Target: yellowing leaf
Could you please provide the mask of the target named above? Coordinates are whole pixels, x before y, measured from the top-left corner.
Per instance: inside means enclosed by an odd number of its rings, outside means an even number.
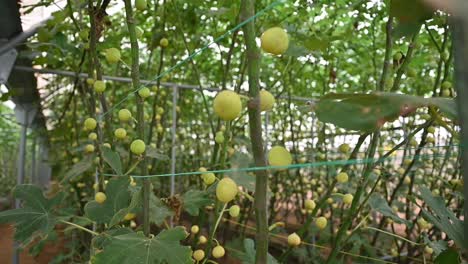
[[[189,246],[181,246],[180,241],[185,239],[187,235],[185,231],[182,227],[177,227],[168,230],[164,230],[156,236],[152,237],[146,237],[142,232],[134,233],[136,232],[111,237],[109,242],[104,245],[103,250],[94,257],[94,264],[151,264],[156,263],[179,264],[186,264],[193,263],[191,256],[192,251]]]

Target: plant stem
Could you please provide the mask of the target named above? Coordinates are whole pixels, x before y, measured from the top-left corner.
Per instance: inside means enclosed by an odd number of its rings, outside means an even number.
[[[226,208],[228,203],[224,203],[223,208],[219,211],[219,215],[217,219],[214,227],[212,231],[208,240],[208,244],[206,248],[208,250],[212,249],[211,248],[212,241],[215,237],[216,231],[219,225],[220,221],[223,217],[222,217]],[[210,255],[210,252],[207,252],[207,256],[203,262],[201,263],[205,263],[208,259]]]
[[[124,175],[125,176],[129,175],[138,165],[141,161],[142,160],[137,160],[128,170]]]
[[[266,166],[265,156],[263,147],[262,130],[262,125],[259,106],[259,91],[258,87],[259,77],[259,68],[260,56],[255,39],[255,29],[254,20],[243,27],[245,38],[248,72],[249,94],[252,99],[249,103],[249,125],[252,148],[255,164],[257,166]],[[257,229],[256,234],[256,263],[266,263],[268,251],[268,230],[267,207],[267,198],[268,174],[266,170],[256,171],[255,198],[254,203]],[[253,16],[255,11],[255,0],[243,0],[241,3],[241,13],[244,18]]]
[[[210,239],[213,240],[218,226],[225,210],[226,210],[227,204],[228,203],[225,203],[222,209],[213,229]]]
[[[133,89],[137,89],[140,87],[139,72],[139,50],[135,27],[135,20],[132,7],[130,0],[124,0],[127,23],[131,47],[131,56],[132,60],[131,73]],[[143,178],[143,232],[147,237],[150,233],[149,210],[149,206],[151,187],[151,183],[149,178]],[[142,140],[146,139],[145,135],[144,108],[144,100],[140,96],[136,96],[137,104],[137,121],[138,119],[137,127],[138,137]],[[147,164],[144,152],[140,165],[143,175],[147,175]]]
[[[335,240],[335,244],[327,260],[327,263],[334,263],[336,258],[342,247],[341,241],[355,218],[359,212],[358,210],[358,206],[360,203],[360,199],[365,189],[370,173],[374,167],[373,164],[368,164],[365,169],[362,177],[357,189],[347,217],[344,221],[339,230]],[[368,154],[368,158],[373,158],[377,148],[380,133],[378,131],[374,133],[372,137]]]
[[[90,22],[89,45],[89,71],[89,75],[96,79],[94,75],[95,70],[100,74],[99,66],[95,63],[99,63],[97,59],[96,52],[97,40],[96,35],[95,8],[92,0],[88,0],[88,14],[90,17]],[[101,148],[103,141],[103,132],[99,124],[96,129],[98,140],[95,144],[97,152],[99,159],[98,169],[99,175],[103,172],[103,157]],[[89,90],[90,96],[89,100],[90,104],[90,112],[92,117],[95,118],[96,116],[96,108],[95,95],[94,91],[91,86]],[[98,190],[104,190],[104,177],[98,177],[96,180],[98,184]]]
[[[457,102],[459,116],[459,120],[461,127],[461,152],[462,150],[461,159],[461,170],[463,179],[465,183],[468,181],[468,149],[467,151],[468,143],[468,106],[465,101],[468,95],[468,77],[466,64],[468,60],[467,46],[468,40],[468,21],[464,18],[460,17],[455,19],[454,18],[453,39],[454,46],[455,80],[455,87],[458,93]],[[468,203],[466,202],[468,198],[468,184],[464,184],[464,197],[465,201],[464,206],[464,219],[467,219],[468,215]],[[465,223],[464,228],[464,256],[468,255],[468,245],[467,240],[468,228],[468,224]],[[461,12],[466,12],[466,7],[465,10],[461,10]]]
[[[90,30],[89,37],[90,57],[91,67],[94,71],[91,72],[92,76],[94,76],[95,80],[102,80],[102,71],[100,62],[98,57],[97,50],[98,38],[101,33],[98,29],[100,21],[97,18],[99,10],[97,5],[95,8],[93,5],[93,1],[88,0],[88,10],[90,18]],[[101,104],[102,112],[104,113],[108,111],[107,103],[105,98],[104,93],[96,93],[97,97],[98,97]],[[110,125],[111,124],[110,115],[105,117],[106,122],[104,122],[104,130],[108,137],[111,138],[111,134]],[[100,140],[100,144],[102,144],[102,139],[104,133],[98,133],[98,137]],[[92,110],[95,111],[95,109]]]
[[[327,191],[317,203],[316,207],[312,211],[311,213],[307,215],[307,219],[300,229],[296,232],[299,236],[303,237],[307,237],[308,235],[309,226],[311,225],[314,218],[318,211],[326,205],[326,201],[329,196],[332,192],[337,183],[336,179],[334,179],[331,184],[327,187]],[[356,158],[359,151],[362,145],[368,136],[370,134],[364,134],[359,137],[358,141],[355,146],[348,159],[348,160],[352,160]],[[279,261],[280,263],[285,261],[286,259],[292,251],[293,247],[288,247],[288,249],[280,256]],[[340,171],[344,172],[348,170],[351,164],[347,164],[342,167]]]
[[[395,198],[396,198],[397,192],[400,189],[404,182],[404,178],[410,173],[413,166],[416,162],[417,157],[419,156],[425,143],[425,138],[427,135],[427,127],[431,125],[433,121],[429,120],[420,127],[407,136],[399,145],[401,146],[405,144],[404,142],[408,142],[412,138],[421,130],[424,129],[423,138],[422,136],[421,142],[416,151],[413,159],[407,167],[404,172],[394,189],[390,197],[386,202],[391,205]],[[381,233],[376,233],[373,238],[371,244],[374,245],[377,241],[378,235]],[[385,222],[386,217],[383,217],[382,221],[380,222],[378,228],[382,228]],[[392,153],[393,153],[392,149],[382,157],[388,157]]]
[[[392,52],[393,42],[392,38],[393,24],[393,17],[389,15],[388,20],[386,26],[386,44],[385,55],[382,72],[378,87],[377,87],[379,91],[383,91],[388,74],[388,71],[390,67]]]
[[[421,245],[421,243],[417,243],[407,239],[403,237],[380,229],[371,227],[366,227],[362,229],[367,229],[372,230],[386,234],[400,239],[405,241],[411,244],[416,245]]]
[[[396,92],[398,90],[401,80],[401,78],[403,74],[406,70],[412,58],[412,55],[414,51],[414,46],[415,48],[417,38],[419,34],[420,29],[418,29],[418,30],[413,36],[410,43],[404,60],[401,66],[397,70],[393,85],[391,89],[392,92]]]
[[[70,225],[82,230],[91,234],[98,237],[99,233],[93,231],[79,225],[74,223],[63,220],[60,221],[60,222]]]

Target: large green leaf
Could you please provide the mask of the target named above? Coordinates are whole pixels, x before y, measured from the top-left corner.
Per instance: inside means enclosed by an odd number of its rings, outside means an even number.
[[[448,248],[448,244],[447,241],[442,240],[434,241],[430,240],[426,232],[423,235],[424,241],[428,246],[432,248],[434,252],[434,256],[437,257],[437,256]]]
[[[54,228],[57,221],[56,213],[54,209],[63,199],[63,195],[58,195],[51,199],[46,199],[40,187],[33,185],[19,185],[14,188],[13,193],[14,197],[22,201],[22,208],[14,209],[0,212],[0,223],[15,223],[15,232],[14,239],[24,245],[30,242],[35,236],[49,234]]]
[[[453,99],[444,99],[426,98],[402,94],[386,93],[358,94],[338,94],[332,93],[322,97],[314,107],[316,114],[320,121],[330,123],[346,129],[370,132],[379,128],[388,121],[392,121],[396,119],[400,116],[405,116],[413,112],[418,108],[428,106],[439,107],[444,114],[451,118],[456,118],[456,108]]]
[[[247,154],[240,152],[235,152],[231,158],[230,157],[232,171],[225,173],[236,182],[238,186],[241,186],[245,188],[250,191],[255,191],[255,177],[250,175],[244,171],[235,171],[235,169],[244,168],[250,168],[253,163],[253,159]]]
[[[111,243],[112,242],[112,238],[121,235],[134,233],[135,232],[131,229],[126,227],[115,227],[117,228],[108,229],[96,236],[92,239],[91,244],[94,248],[101,249],[105,247]]]
[[[457,107],[455,100],[448,98],[435,97],[433,98],[428,98],[430,104],[440,109],[441,112],[446,116],[452,120],[457,120],[458,116]]]
[[[202,15],[211,16],[216,16],[221,17],[225,20],[226,16],[231,17],[235,17],[238,11],[235,5],[234,5],[229,8],[223,7],[218,8],[214,10],[203,10],[203,12],[198,12]]]
[[[64,182],[74,178],[74,177],[78,176],[82,174],[91,168],[93,164],[92,159],[92,157],[87,157],[85,158],[79,162],[73,165],[71,169],[66,173],[65,174],[63,179],[62,182]]]
[[[156,148],[149,146],[148,146],[145,153],[146,156],[149,157],[159,160],[164,161],[170,160],[169,156],[168,156],[164,154],[159,152]]]
[[[460,258],[459,254],[455,249],[451,248],[449,248],[438,255],[434,262],[436,264],[459,264],[460,262]]]
[[[93,221],[90,219],[86,217],[80,216],[73,216],[71,220],[69,221],[79,226],[85,227],[93,224]],[[77,228],[76,226],[68,225],[64,230],[65,234],[66,233]]]
[[[50,43],[55,44],[55,47],[60,48],[62,52],[66,52],[67,47],[69,47],[67,44],[67,39],[66,35],[60,32],[58,32],[58,33],[54,35],[52,39],[51,38]]]
[[[126,214],[131,213],[135,213],[137,210],[137,208],[141,207],[142,203],[142,192],[141,187],[135,187],[129,190],[132,192],[131,199],[129,206],[120,210],[114,215],[109,224],[109,226],[113,226],[117,224],[123,220]]]
[[[115,214],[117,214],[120,210],[129,206],[130,200],[130,193],[128,189],[129,183],[129,179],[126,177],[120,177],[109,180],[105,191],[107,199],[104,203],[100,204],[93,200],[87,203],[84,208],[86,216],[90,219],[98,223],[110,223]]]
[[[374,210],[382,214],[387,217],[391,218],[393,220],[398,223],[401,223],[408,224],[407,220],[401,218],[397,215],[396,215],[388,204],[386,200],[380,195],[382,194],[374,193],[370,196],[370,197],[368,201],[369,206]]]
[[[103,147],[102,150],[103,158],[106,163],[114,170],[116,174],[121,175],[123,174],[122,167],[122,165],[120,157],[118,153],[107,147]]]
[[[167,217],[173,216],[174,214],[161,200],[152,193],[150,195],[150,222],[154,223],[157,225],[161,225]]]
[[[331,45],[333,41],[340,40],[347,37],[350,32],[346,31],[340,33],[336,32],[330,35],[332,33],[316,32],[312,33],[308,31],[306,32],[300,31],[296,31],[294,29],[289,26],[288,31],[295,31],[290,35],[293,35],[293,39],[291,45],[292,51],[288,50],[286,54],[296,56],[302,54],[295,54],[291,52],[295,49],[304,50],[302,55],[306,55],[311,52],[317,53],[326,51]]]
[[[290,43],[288,48],[286,52],[285,51],[285,55],[289,56],[298,57],[304,56],[309,54],[311,52],[304,47],[294,43]]]
[[[420,187],[421,198],[423,199],[430,211],[423,209],[422,212],[423,216],[427,219],[438,228],[442,231],[446,233],[449,238],[451,239],[461,248],[465,247],[464,240],[464,230],[463,221],[457,218],[455,214],[450,209],[445,206],[445,203],[443,198],[439,196],[437,197],[433,196],[432,192],[425,186]]]
[[[198,216],[200,209],[201,211],[204,207],[213,203],[213,200],[209,198],[209,196],[208,192],[199,190],[188,190],[182,197],[183,206],[185,211],[187,211],[190,215],[194,216]]]
[[[255,244],[253,240],[251,239],[244,239],[243,247],[244,247],[242,251],[233,250],[232,253],[235,257],[242,261],[242,264],[256,264],[255,259],[256,253]],[[268,255],[267,260],[267,264],[277,264],[278,262],[274,257],[269,254]]]
[[[390,8],[390,15],[397,18],[399,23],[396,28],[395,31],[398,36],[408,36],[417,32],[424,21],[432,17],[433,11],[421,0],[392,0]]]
[[[410,22],[420,22],[430,18],[433,11],[429,8],[427,6],[422,0],[392,0],[390,8],[390,15],[397,18],[401,22],[409,23]]]
[[[303,41],[304,47],[305,47],[310,50],[314,51],[315,50],[325,51],[328,47],[330,43],[329,39],[327,38],[322,38],[315,36],[310,36],[309,38]]]
[[[187,234],[182,227],[177,227],[172,229],[164,230],[156,236],[152,237],[147,237],[140,233],[131,233],[115,236],[111,238],[109,243],[104,246],[103,251],[97,254],[94,258],[93,263],[98,264],[151,264],[155,263],[180,264],[193,263],[191,256],[191,251],[190,247],[181,245],[180,241],[185,239]]]

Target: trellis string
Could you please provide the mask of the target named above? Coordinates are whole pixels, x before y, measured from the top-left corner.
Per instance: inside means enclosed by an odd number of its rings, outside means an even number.
[[[196,51],[184,59],[183,59],[151,80],[153,82],[161,78],[170,73],[179,67],[192,59],[206,50],[212,45],[218,42],[228,36],[256,18],[262,15],[271,9],[272,9],[278,5],[282,4],[286,2],[285,0],[279,0],[274,2],[258,12],[254,15],[243,21],[233,28],[229,30],[225,33],[212,41],[200,49]],[[115,104],[107,111],[103,113],[98,116],[98,120],[102,121],[105,116],[127,100],[137,92],[145,87],[144,85],[140,85],[137,89],[131,92],[125,97],[120,101]]]
[[[375,163],[379,163],[394,158],[390,157],[375,158],[359,159],[344,160],[326,161],[298,164],[293,164],[286,166],[262,166],[239,168],[226,169],[214,170],[203,172],[198,171],[190,172],[182,172],[173,174],[171,173],[164,174],[146,175],[123,175],[103,173],[102,176],[112,177],[115,176],[130,176],[134,178],[149,178],[158,177],[181,176],[185,176],[200,175],[208,173],[217,173],[248,172],[263,170],[277,170],[296,169],[316,167],[325,166],[332,166],[353,165]],[[410,157],[416,158],[427,159],[432,158],[443,157],[446,155],[440,154],[424,154],[420,155],[414,155]]]

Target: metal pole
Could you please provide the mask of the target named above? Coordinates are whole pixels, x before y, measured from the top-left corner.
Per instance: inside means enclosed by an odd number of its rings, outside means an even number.
[[[21,133],[19,151],[18,155],[17,168],[17,185],[20,185],[24,183],[25,173],[25,165],[26,143],[27,138],[28,120],[29,120],[28,115],[29,111],[25,108],[21,109],[23,115],[23,119],[21,123]],[[13,256],[12,263],[17,264],[19,263],[20,255],[19,248],[19,244],[16,242],[14,242],[14,252]],[[15,198],[15,207],[16,209],[20,208],[20,200]]]
[[[95,183],[93,187],[95,186],[99,186],[99,171],[97,167],[96,167],[95,171],[95,175],[94,180]],[[97,231],[97,225],[94,221],[93,223],[92,230],[95,231]],[[96,194],[98,192],[99,188],[93,188],[94,190],[94,194]]]
[[[37,176],[36,160],[37,158],[36,152],[37,142],[37,137],[34,135],[32,139],[31,154],[31,183],[36,185],[40,183],[39,182]]]
[[[170,193],[172,197],[175,193],[175,178],[174,173],[175,175],[176,157],[176,140],[177,118],[177,103],[178,89],[175,85],[173,88],[172,113],[172,128],[171,132],[172,136],[171,157],[171,188]]]
[[[70,71],[58,70],[43,68],[45,69],[39,69],[30,67],[22,66],[15,66],[14,70],[38,73],[43,74],[50,74],[59,75],[63,76],[76,77],[76,72]],[[217,92],[221,89],[214,87],[200,87],[195,85],[183,84],[179,84],[166,82],[162,82],[158,85],[165,88],[176,87],[180,89],[185,89],[204,90],[208,91]],[[118,82],[131,83],[132,79],[127,77],[123,77],[103,75],[102,78],[105,80],[115,81]],[[140,80],[141,85],[153,85],[157,84],[157,80]],[[295,96],[291,96],[292,100],[301,101],[305,102],[313,100],[311,98],[307,98]],[[78,76],[81,78],[87,78],[88,74],[84,73],[80,73]],[[286,96],[281,96],[278,98],[284,99],[289,98]]]
[[[172,105],[172,124],[171,133],[172,137],[171,154],[171,174],[172,174],[170,178],[170,196],[174,196],[175,194],[175,182],[176,160],[176,140],[177,118],[177,104],[178,90],[177,86],[173,86]],[[171,217],[170,225],[172,228],[173,224],[173,220]]]
[[[314,144],[315,136],[314,132],[315,121],[315,117],[314,112],[311,112],[311,117],[312,119],[311,124],[311,128],[310,133],[312,142],[311,143],[311,149],[310,162],[315,162],[316,151],[312,151],[316,149]],[[315,243],[315,240],[314,241]]]
[[[267,152],[269,141],[269,128],[268,130],[270,116],[269,115],[269,111],[265,112],[264,126],[265,136],[264,147],[265,151],[265,155],[267,156]]]
[[[13,38],[11,39],[5,44],[0,47],[0,55],[4,54],[5,53],[14,48],[25,41],[27,39],[32,36],[36,33],[38,29],[44,25],[46,21],[40,21],[42,22],[36,24],[34,27],[29,30],[22,32],[18,34]]]
[[[42,135],[37,135],[38,147],[36,158],[37,159],[36,164],[36,174],[37,184],[42,187],[41,188],[45,189],[50,186],[51,170],[50,164],[48,162],[48,152],[47,139]]]
[[[28,111],[25,109],[21,111],[23,111],[24,119],[25,120],[23,124],[21,124],[21,133],[19,150],[17,167],[17,184],[19,185],[24,183],[25,173],[25,157],[26,149],[27,129]],[[16,208],[19,208],[21,202],[17,199],[16,198],[15,203]]]
[[[460,139],[461,137],[461,152],[462,158],[461,171],[465,183],[468,182],[468,105],[466,101],[468,97],[468,69],[467,65],[468,61],[468,21],[460,16],[453,19],[453,40],[454,52],[455,74],[455,87],[457,91],[458,110],[459,116],[459,121],[461,128]],[[464,206],[464,217],[465,221],[464,228],[464,246],[465,254],[467,254],[468,248],[468,224],[466,223],[468,218],[468,192],[468,184],[464,184],[464,197],[465,201]],[[461,14],[466,14],[468,11],[468,7],[466,8],[461,8]],[[459,7],[463,7],[461,3]]]

